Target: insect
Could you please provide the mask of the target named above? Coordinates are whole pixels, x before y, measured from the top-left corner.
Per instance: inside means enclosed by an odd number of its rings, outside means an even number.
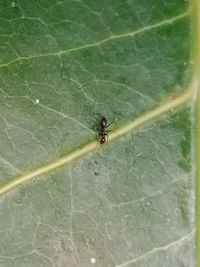
[[[106,128],[110,126],[112,123],[112,122],[109,124],[107,124],[107,119],[104,117],[102,117],[100,122],[99,129],[99,143],[102,144],[106,143],[108,139],[108,134],[106,130]]]

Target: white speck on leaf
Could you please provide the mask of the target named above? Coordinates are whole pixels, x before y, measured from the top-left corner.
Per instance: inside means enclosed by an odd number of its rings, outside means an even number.
[[[94,263],[92,264],[96,263],[96,259],[95,258],[92,258],[90,259],[91,263]]]
[[[13,1],[11,4],[12,7],[14,8],[16,5],[17,4]]]
[[[40,101],[41,100],[37,99],[34,101],[38,104]]]

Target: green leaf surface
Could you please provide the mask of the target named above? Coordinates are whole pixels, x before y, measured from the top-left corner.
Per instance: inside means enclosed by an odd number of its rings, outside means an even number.
[[[193,105],[191,101],[193,94],[192,42],[191,23],[191,5],[188,1],[170,0],[126,0],[38,1],[23,0],[14,2],[2,0],[0,4],[0,202],[0,266],[11,267],[47,266],[72,267],[96,266],[101,267],[194,267],[194,157],[192,141],[193,131]],[[97,127],[100,116],[105,116],[109,122],[115,121],[109,126],[108,141],[105,145],[99,145]]]

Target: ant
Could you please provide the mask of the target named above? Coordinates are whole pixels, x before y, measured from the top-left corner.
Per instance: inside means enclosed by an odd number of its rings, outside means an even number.
[[[108,127],[113,123],[113,121],[109,124],[107,124],[107,121],[105,117],[102,117],[100,122],[99,129],[99,140],[100,144],[105,144],[103,143],[107,142],[108,138],[108,135],[106,129]]]

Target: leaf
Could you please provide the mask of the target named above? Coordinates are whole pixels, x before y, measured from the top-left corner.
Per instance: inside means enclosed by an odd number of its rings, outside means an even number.
[[[0,30],[1,41],[0,50],[0,130],[0,171],[1,175],[0,184],[1,203],[0,208],[0,266],[86,266],[127,267],[194,266],[194,200],[193,175],[194,163],[191,137],[194,131],[193,122],[193,112],[191,100],[194,94],[194,83],[192,78],[196,69],[192,68],[191,47],[191,4],[186,1],[141,1],[136,0],[116,1],[63,1],[52,3],[48,1],[31,1],[9,2],[2,0],[0,6],[1,25]],[[115,121],[108,127],[108,143],[99,146],[97,129],[100,116],[105,116],[109,122]]]

